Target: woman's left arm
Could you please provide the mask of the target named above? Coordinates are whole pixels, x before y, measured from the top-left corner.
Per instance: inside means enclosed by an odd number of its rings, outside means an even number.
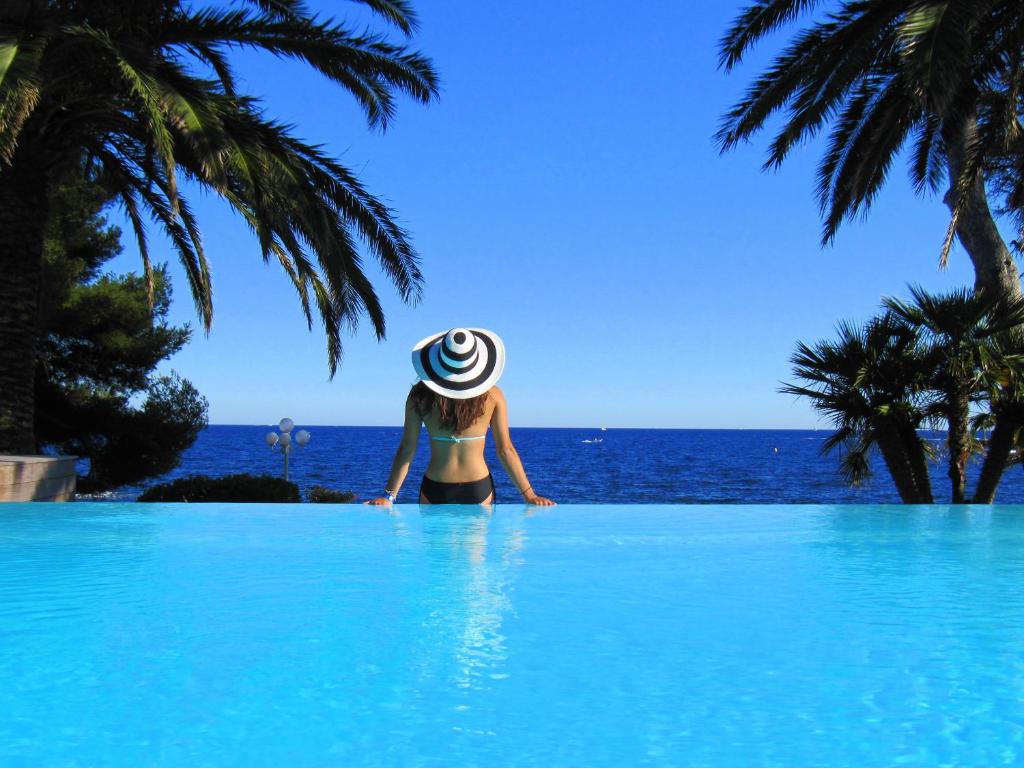
[[[490,392],[494,399],[494,407],[491,420],[491,426],[496,452],[506,470],[527,504],[538,506],[553,506],[556,502],[536,494],[528,480],[520,458],[511,440],[508,421],[507,404],[502,391],[498,386],[494,386]]]
[[[389,476],[384,491],[397,498],[400,489],[407,475],[411,463],[416,454],[422,420],[417,412],[411,396],[406,400],[404,428],[400,444],[394,458]],[[392,502],[386,496],[370,499],[367,503],[374,505],[388,505]]]

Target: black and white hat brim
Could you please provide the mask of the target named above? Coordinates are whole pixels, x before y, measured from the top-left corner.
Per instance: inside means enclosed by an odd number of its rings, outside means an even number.
[[[412,361],[418,377],[434,392],[453,399],[470,399],[486,392],[494,386],[502,374],[505,363],[505,348],[500,338],[492,332],[481,328],[455,328],[448,331],[427,337],[415,345],[412,352]]]

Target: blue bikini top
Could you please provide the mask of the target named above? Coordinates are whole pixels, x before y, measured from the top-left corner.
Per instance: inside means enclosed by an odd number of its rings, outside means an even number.
[[[475,436],[467,436],[463,437],[439,435],[437,436],[432,435],[430,439],[434,441],[458,443],[470,441],[482,440],[486,438],[486,433],[485,435]]]

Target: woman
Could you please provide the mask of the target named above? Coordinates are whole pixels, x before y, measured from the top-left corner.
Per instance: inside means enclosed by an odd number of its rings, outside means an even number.
[[[383,497],[372,499],[369,504],[386,505],[394,502],[405,479],[417,448],[421,425],[425,425],[430,436],[431,450],[430,462],[420,488],[419,499],[420,504],[493,504],[496,500],[494,482],[484,459],[484,444],[488,425],[492,428],[498,456],[526,503],[547,507],[555,502],[534,493],[509,435],[506,403],[503,393],[495,384],[503,371],[505,359],[504,345],[497,335],[484,329],[455,328],[424,339],[413,348],[412,360],[420,381],[414,385],[406,401],[404,432],[394,459]]]

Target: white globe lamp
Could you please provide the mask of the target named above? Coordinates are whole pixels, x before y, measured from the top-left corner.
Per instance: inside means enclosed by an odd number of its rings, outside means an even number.
[[[284,474],[285,480],[289,480],[289,460],[293,443],[303,449],[310,441],[311,435],[307,430],[302,429],[292,433],[295,425],[291,418],[282,418],[278,425],[279,432],[270,432],[265,435],[265,443],[273,450],[280,450],[284,458]]]

